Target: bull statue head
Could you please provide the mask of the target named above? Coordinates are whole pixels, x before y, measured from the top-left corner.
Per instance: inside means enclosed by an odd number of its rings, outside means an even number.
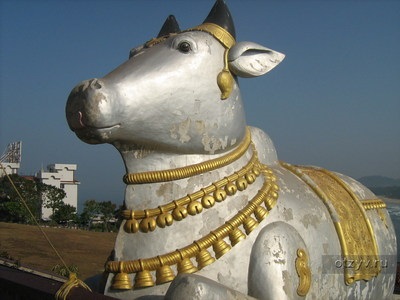
[[[181,31],[174,17],[169,16],[157,37],[131,50],[129,59],[106,76],[85,81],[77,85],[72,91],[67,102],[66,113],[69,126],[79,138],[90,144],[111,143],[119,149],[133,149],[152,150],[191,154],[196,153],[212,154],[224,152],[235,146],[243,137],[245,130],[245,117],[237,77],[253,77],[265,74],[282,61],[285,55],[251,42],[236,42],[234,25],[229,10],[223,1],[217,1],[205,21],[199,26]]]

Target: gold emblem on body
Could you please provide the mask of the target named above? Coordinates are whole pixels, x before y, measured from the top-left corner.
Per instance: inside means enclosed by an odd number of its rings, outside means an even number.
[[[379,261],[379,256],[376,242],[373,230],[370,222],[366,214],[365,209],[370,209],[377,205],[383,205],[380,203],[363,203],[337,175],[324,169],[300,166],[293,166],[286,163],[280,163],[284,167],[300,177],[320,198],[328,210],[334,223],[339,239],[342,251],[342,255],[346,266],[351,266],[345,262],[353,260],[362,261]],[[344,267],[345,283],[349,285],[359,280],[369,280],[379,274],[381,270],[380,264],[375,264],[371,267],[364,264],[359,268]]]
[[[295,261],[295,266],[297,274],[299,278],[299,283],[297,289],[297,294],[300,296],[305,297],[308,292],[311,286],[311,271],[308,262],[309,261],[308,256],[305,250],[300,248],[298,249],[297,250],[297,257]]]

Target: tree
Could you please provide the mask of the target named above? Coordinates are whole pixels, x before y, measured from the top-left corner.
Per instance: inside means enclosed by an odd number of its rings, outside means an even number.
[[[41,212],[41,195],[36,181],[28,178],[22,177],[16,174],[9,175],[9,177],[27,205],[25,206],[6,175],[0,179],[0,220],[11,222],[27,223],[31,224],[35,222],[32,219],[31,212],[36,221],[40,220]],[[26,206],[28,207],[31,213],[27,210]]]
[[[57,210],[64,205],[63,199],[67,196],[64,190],[51,185],[40,183],[38,186],[42,196],[43,202],[43,206],[47,208],[51,208],[52,210],[52,215],[54,215],[56,211]]]
[[[115,216],[116,210],[116,205],[110,201],[97,202],[95,199],[91,199],[86,201],[85,200],[83,211],[80,217],[80,223],[83,224],[88,225],[89,229],[92,227],[92,222],[95,217],[99,217],[101,219],[102,227],[102,231],[110,231],[111,227],[110,224],[112,220]]]
[[[75,221],[76,219],[76,208],[73,206],[62,202],[51,216],[51,219],[59,224],[62,223],[66,223],[70,221]]]
[[[91,227],[91,222],[94,217],[98,214],[99,214],[99,204],[94,199],[90,199],[90,200],[85,201],[83,211],[81,215],[80,216],[80,223],[85,226]]]
[[[99,205],[99,209],[101,216],[102,214],[103,227],[105,230],[105,231],[109,232],[110,230],[110,220],[114,218],[115,215],[116,205],[110,201],[106,201],[108,202],[100,202]]]

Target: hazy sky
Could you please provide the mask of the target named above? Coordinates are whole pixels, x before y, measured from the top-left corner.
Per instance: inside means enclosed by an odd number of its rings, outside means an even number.
[[[273,139],[280,159],[291,163],[316,165],[356,177],[378,175],[400,178],[400,1],[251,1],[227,0],[234,19],[238,41],[253,41],[286,54],[285,60],[269,74],[256,79],[239,79],[249,124],[263,128]],[[175,14],[182,30],[202,23],[215,1],[124,0],[38,1],[0,0],[0,155],[9,142],[21,140],[23,144],[21,174],[33,174],[50,163],[73,163],[78,165],[77,179],[81,181],[79,200],[84,201],[91,198],[101,201],[111,200],[122,204],[124,191],[122,180],[124,165],[118,153],[111,145],[89,145],[82,142],[69,130],[65,117],[65,104],[70,91],[81,80],[103,76],[128,58],[130,49],[156,36],[168,14]]]

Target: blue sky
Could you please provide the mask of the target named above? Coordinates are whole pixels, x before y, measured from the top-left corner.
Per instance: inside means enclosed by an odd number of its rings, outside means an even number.
[[[251,1],[227,0],[228,5],[234,18],[238,41],[253,41],[286,54],[285,60],[270,73],[260,78],[240,80],[249,124],[264,129],[274,141],[280,159],[291,163],[316,165],[346,174],[356,178],[368,175],[380,175],[400,179],[400,1]],[[82,142],[69,130],[65,118],[65,104],[70,91],[81,80],[103,76],[128,58],[129,50],[155,36],[168,14],[174,14],[183,30],[202,23],[215,1],[140,0],[22,1],[0,0],[0,153],[4,150],[9,142],[21,140],[23,144],[21,174],[33,174],[50,163],[78,163],[77,179],[81,181],[80,190],[80,202],[92,198],[101,201],[111,200],[122,204],[124,192],[123,176],[125,167],[118,153],[111,145],[89,145]]]

